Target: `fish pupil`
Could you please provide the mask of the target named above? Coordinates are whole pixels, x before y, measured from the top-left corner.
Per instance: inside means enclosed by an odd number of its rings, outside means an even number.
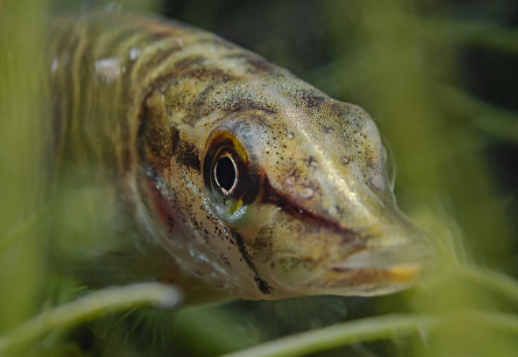
[[[220,187],[226,191],[230,191],[234,187],[236,180],[237,176],[235,164],[231,158],[226,156],[219,160],[216,166],[215,171],[215,178],[217,183]]]

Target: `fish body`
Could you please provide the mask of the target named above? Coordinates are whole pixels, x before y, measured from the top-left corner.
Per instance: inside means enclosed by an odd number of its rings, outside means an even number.
[[[120,14],[90,14],[57,21],[53,29],[49,60],[54,118],[55,165],[59,172],[70,166],[96,167],[89,176],[109,177],[138,227],[140,238],[166,252],[171,262],[163,273],[186,290],[202,284],[225,296],[252,299],[270,299],[321,294],[348,295],[371,295],[387,293],[407,287],[424,274],[433,251],[427,238],[398,210],[385,167],[387,155],[374,121],[366,111],[355,105],[337,101],[261,57],[209,33],[173,21]]]

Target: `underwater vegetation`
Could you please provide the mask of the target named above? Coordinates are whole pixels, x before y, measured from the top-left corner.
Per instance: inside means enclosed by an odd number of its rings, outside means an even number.
[[[518,350],[518,245],[518,149],[518,100],[517,79],[518,7],[512,0],[486,1],[426,1],[396,0],[388,2],[369,0],[333,1],[208,1],[56,1],[4,0],[0,5],[0,356],[170,355],[181,356],[344,356],[514,356]],[[107,11],[130,11],[160,14],[216,33],[279,64],[336,99],[360,105],[375,118],[395,160],[397,204],[431,237],[437,250],[435,270],[431,277],[410,289],[392,295],[369,298],[323,296],[272,301],[235,301],[220,305],[181,306],[181,291],[154,282],[93,290],[62,274],[68,268],[54,264],[77,245],[105,244],[100,217],[108,215],[105,203],[112,193],[100,186],[74,193],[50,187],[48,128],[49,119],[43,60],[45,27],[55,13],[85,11],[99,7]]]

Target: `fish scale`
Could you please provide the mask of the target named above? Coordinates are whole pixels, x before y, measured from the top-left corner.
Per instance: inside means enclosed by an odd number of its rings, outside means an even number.
[[[94,171],[87,179],[114,185],[129,217],[139,228],[137,241],[128,238],[128,246],[138,247],[147,242],[166,255],[168,261],[156,276],[202,294],[251,299],[276,299],[297,296],[325,294],[344,295],[372,295],[388,293],[408,286],[426,274],[433,259],[433,249],[428,238],[398,210],[385,169],[386,152],[375,124],[367,112],[358,106],[335,100],[261,57],[207,32],[169,20],[111,13],[95,13],[59,19],[54,26],[49,62],[55,125],[55,165],[58,172],[83,165]]]

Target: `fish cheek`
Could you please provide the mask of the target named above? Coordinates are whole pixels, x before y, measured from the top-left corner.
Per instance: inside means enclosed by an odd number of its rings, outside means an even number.
[[[139,185],[144,204],[147,208],[148,214],[152,217],[157,217],[165,227],[167,232],[171,233],[175,227],[175,216],[173,207],[168,196],[168,192],[164,178],[170,167],[171,161],[179,135],[178,130],[168,125],[161,94],[158,90],[153,90],[146,96],[142,102],[139,115],[140,125],[137,140],[137,146],[141,170],[139,177]]]
[[[171,123],[165,110],[162,95],[158,90],[152,90],[143,101],[139,115],[140,125],[138,136],[138,150],[141,168],[139,183],[142,198],[152,224],[166,249],[176,257],[182,257],[186,255],[180,245],[187,243],[199,247],[199,244],[207,244],[209,240],[205,229],[201,223],[204,212],[200,212],[201,203],[191,187],[187,187],[186,182],[190,182],[198,186],[197,195],[201,195],[203,187],[200,177],[201,166],[199,158],[199,152],[194,144],[193,140],[189,140]],[[194,267],[189,270],[195,271]]]
[[[164,106],[163,95],[158,89],[154,89],[143,99],[139,115],[140,125],[138,136],[138,150],[140,162],[143,170],[146,191],[145,196],[149,197],[149,203],[153,206],[151,211],[156,213],[171,235],[173,231],[172,225],[175,220],[181,225],[186,224],[186,220],[192,218],[187,215],[187,207],[194,204],[188,194],[190,190],[182,184],[186,181],[180,178],[188,175],[191,182],[199,181],[199,176],[201,169],[198,150],[193,142],[183,137],[177,127],[171,124]]]
[[[297,212],[278,210],[269,224],[261,229],[255,241],[251,243],[255,251],[260,252],[264,264],[268,264],[273,275],[279,274],[283,275],[287,274],[299,280],[303,281],[340,253],[345,248],[339,245],[340,235],[321,226],[307,217]]]

